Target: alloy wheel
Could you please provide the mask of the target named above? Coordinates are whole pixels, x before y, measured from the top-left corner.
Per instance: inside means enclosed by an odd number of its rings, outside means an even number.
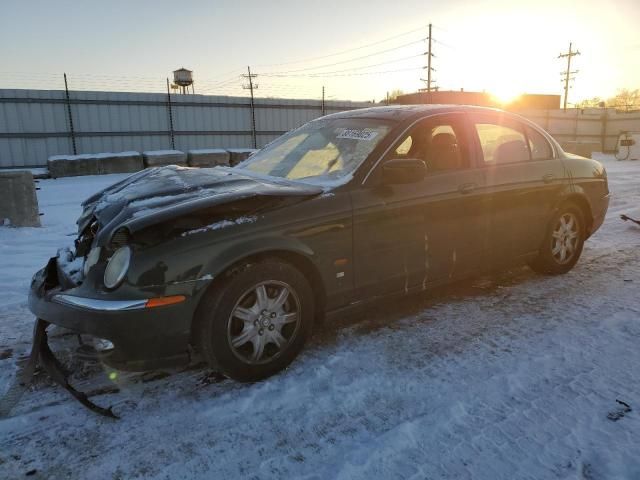
[[[235,356],[244,362],[250,364],[262,364],[270,362],[277,357],[291,344],[299,329],[301,321],[300,301],[295,291],[291,286],[283,282],[274,280],[269,280],[258,283],[243,293],[233,309],[227,324],[227,339]]]
[[[562,265],[570,262],[576,254],[578,247],[580,230],[578,220],[574,214],[570,212],[566,212],[560,216],[554,228],[552,235],[552,239],[551,252],[554,259],[557,263]]]

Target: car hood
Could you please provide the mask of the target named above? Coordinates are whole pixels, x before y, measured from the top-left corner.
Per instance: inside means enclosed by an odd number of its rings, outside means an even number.
[[[226,167],[204,168],[189,168],[173,165],[143,170],[117,183],[94,195],[83,202],[84,212],[78,221],[79,235],[95,220],[99,223],[96,236],[96,244],[101,246],[107,244],[114,232],[120,228],[125,227],[132,233],[152,225],[163,222],[207,208],[256,196],[312,196],[323,192],[320,187],[273,177],[261,176],[243,171]]]

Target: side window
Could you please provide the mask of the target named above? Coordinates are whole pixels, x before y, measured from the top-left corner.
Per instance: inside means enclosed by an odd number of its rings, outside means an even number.
[[[513,128],[504,125],[489,123],[476,123],[475,126],[482,150],[485,164],[498,164],[528,161],[530,157],[529,149],[526,138],[522,132]]]
[[[416,127],[399,143],[394,152],[395,158],[418,158],[425,161],[429,173],[461,169],[469,165],[467,149],[461,127],[454,121],[439,121],[427,120]]]
[[[413,142],[411,134],[405,138],[405,140],[395,149],[395,153],[397,157],[407,157],[410,150]]]
[[[533,160],[541,160],[553,158],[553,152],[549,143],[544,137],[544,136],[534,129],[528,126],[527,125],[526,129],[531,155]]]

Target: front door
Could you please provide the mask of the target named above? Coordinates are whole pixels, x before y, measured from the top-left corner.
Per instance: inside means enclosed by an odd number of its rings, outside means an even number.
[[[354,251],[356,295],[361,298],[421,288],[466,274],[479,266],[483,250],[487,247],[486,230],[478,188],[482,182],[482,171],[476,167],[474,155],[465,114],[449,114],[427,118],[419,122],[397,141],[360,188],[352,192],[354,216]],[[382,181],[382,168],[385,162],[394,158],[420,158],[428,165],[426,177],[413,183],[389,185]]]

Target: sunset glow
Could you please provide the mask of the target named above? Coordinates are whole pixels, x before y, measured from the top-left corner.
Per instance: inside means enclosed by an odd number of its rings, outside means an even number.
[[[429,5],[420,0],[406,0],[390,8],[388,2],[337,2],[330,0],[314,6],[285,0],[276,7],[269,3],[256,3],[244,8],[233,8],[230,2],[189,1],[168,15],[153,2],[114,3],[114,8],[101,10],[100,17],[109,28],[95,30],[94,22],[84,20],[89,11],[94,16],[98,3],[87,2],[63,14],[54,4],[41,4],[36,15],[30,15],[29,2],[14,4],[0,19],[0,51],[4,64],[0,80],[5,88],[61,88],[61,72],[67,71],[73,89],[164,91],[166,76],[182,65],[194,71],[196,93],[227,95],[247,95],[241,76],[249,64],[257,75],[258,96],[298,98],[321,98],[323,86],[327,99],[383,100],[388,91],[414,92],[425,86],[427,24],[433,23],[433,84],[443,90],[487,91],[506,101],[521,93],[562,94],[560,75],[567,63],[557,56],[567,50],[570,41],[582,53],[572,62],[572,70],[578,70],[570,92],[571,101],[615,94],[619,88],[637,88],[640,81],[640,39],[637,28],[640,6],[636,0],[616,0],[605,4],[592,0],[573,2],[545,0],[511,3],[494,0],[479,2],[464,0]],[[189,26],[180,30],[180,42],[169,40],[177,25]],[[22,18],[29,18],[29,33],[20,27]],[[127,38],[126,47],[112,39]],[[72,31],[57,26],[73,23]]]

